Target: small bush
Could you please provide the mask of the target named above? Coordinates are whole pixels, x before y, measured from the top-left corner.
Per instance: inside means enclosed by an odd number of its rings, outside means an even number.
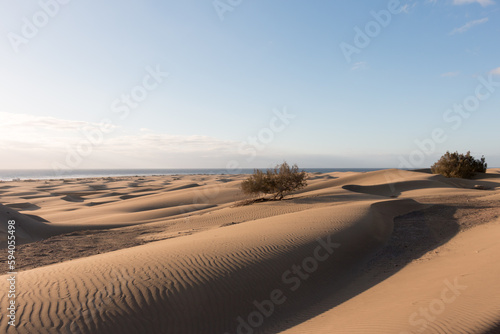
[[[487,165],[484,156],[480,159],[476,159],[470,155],[470,151],[464,154],[446,152],[431,168],[432,173],[444,175],[445,177],[452,178],[472,178],[477,173],[485,173],[487,169]]]
[[[307,175],[305,171],[299,171],[297,164],[290,167],[285,161],[282,165],[278,165],[273,169],[269,169],[265,172],[256,169],[252,175],[242,182],[241,187],[244,193],[253,195],[262,193],[265,194],[274,194],[273,200],[280,200],[284,198],[284,196],[290,192],[304,188],[307,184]]]

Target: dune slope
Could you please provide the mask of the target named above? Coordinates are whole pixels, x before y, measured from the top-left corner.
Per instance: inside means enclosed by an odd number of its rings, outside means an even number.
[[[281,289],[284,299],[297,285],[305,289],[318,279],[302,279],[300,275],[289,272],[294,265],[304,266],[300,274],[320,277],[328,272],[340,275],[345,267],[368,255],[385,241],[391,232],[393,215],[418,207],[412,200],[382,202],[374,206],[369,203],[358,203],[303,211],[226,227],[176,239],[159,242],[19,273],[18,316],[24,321],[19,326],[29,331],[39,328],[53,328],[59,331],[90,333],[95,332],[136,333],[140,332],[217,333],[225,331],[236,332],[238,325],[237,318],[252,313],[254,300],[265,300],[274,289]],[[51,305],[47,311],[44,306],[48,301]],[[315,252],[321,260],[314,258]]]
[[[306,188],[285,201],[256,203],[248,206],[235,205],[242,197],[238,186],[243,176],[201,176],[97,179],[22,183],[16,181],[2,188],[0,214],[2,220],[16,219],[19,242],[19,271],[16,276],[17,327],[9,326],[6,317],[1,318],[0,331],[8,333],[397,333],[484,333],[494,331],[500,320],[500,287],[497,282],[500,245],[498,241],[500,208],[500,174],[495,170],[471,180],[451,180],[428,173],[387,170],[367,173],[337,173],[314,175]],[[31,263],[23,270],[23,253],[34,257],[39,251],[48,252]],[[10,274],[0,276],[0,289],[8,292]],[[4,311],[12,298],[1,293],[0,306]]]

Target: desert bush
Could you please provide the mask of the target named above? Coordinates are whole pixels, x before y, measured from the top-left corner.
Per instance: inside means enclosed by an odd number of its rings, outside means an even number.
[[[253,195],[260,194],[273,194],[272,200],[281,200],[290,192],[304,188],[307,184],[306,180],[307,176],[306,172],[300,171],[297,165],[290,166],[285,161],[282,165],[278,165],[273,169],[269,169],[265,172],[256,169],[252,175],[242,182],[241,188],[244,193]]]
[[[484,156],[480,159],[476,159],[470,155],[470,151],[464,154],[446,152],[431,168],[432,173],[444,175],[445,177],[452,178],[472,178],[477,173],[485,173],[487,169],[487,165]]]

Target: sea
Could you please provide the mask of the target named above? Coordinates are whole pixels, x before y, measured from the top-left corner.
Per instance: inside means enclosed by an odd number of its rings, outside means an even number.
[[[62,172],[49,169],[6,169],[0,170],[0,181],[25,180],[36,180],[82,178],[108,177],[131,176],[175,175],[216,175],[239,174],[251,174],[255,169],[249,168],[234,170],[211,168],[202,168],[200,169],[78,169]],[[366,172],[380,170],[384,168],[304,168],[303,170],[309,173],[352,172]]]

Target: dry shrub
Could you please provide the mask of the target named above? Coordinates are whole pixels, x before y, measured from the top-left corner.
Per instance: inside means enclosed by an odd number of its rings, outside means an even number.
[[[244,193],[252,195],[265,194],[273,194],[273,200],[281,200],[290,192],[304,188],[307,184],[307,173],[303,171],[300,171],[296,164],[291,167],[285,162],[282,164],[277,166],[273,169],[269,169],[265,172],[256,169],[252,175],[242,182],[241,187]]]
[[[485,173],[487,169],[487,165],[484,156],[480,159],[476,159],[470,155],[470,151],[464,154],[446,152],[431,168],[432,173],[444,175],[445,177],[452,178],[472,178],[477,173]]]

